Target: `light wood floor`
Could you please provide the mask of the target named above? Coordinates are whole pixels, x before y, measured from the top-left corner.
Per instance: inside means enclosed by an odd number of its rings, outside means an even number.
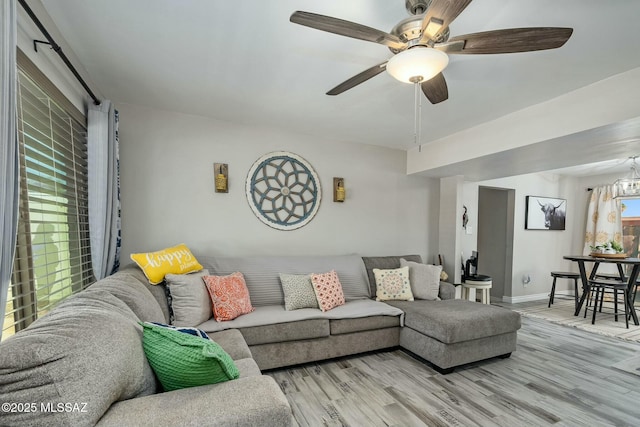
[[[279,384],[290,402],[297,425],[302,426],[544,426],[640,426],[640,370],[632,369],[636,374],[612,367],[640,355],[640,344],[594,334],[537,319],[523,318],[523,326],[518,335],[518,347],[510,359],[494,359],[458,368],[454,373],[444,376],[437,373],[428,365],[399,350],[375,353],[269,372]]]

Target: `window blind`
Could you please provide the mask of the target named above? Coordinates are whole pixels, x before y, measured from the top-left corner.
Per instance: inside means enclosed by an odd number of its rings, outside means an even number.
[[[88,215],[87,172],[87,132],[84,118],[36,69],[19,54],[18,89],[18,130],[20,157],[20,184],[21,188],[17,248],[3,329],[3,339],[26,327],[36,319],[49,311],[55,304],[73,293],[83,289],[94,281],[91,266]]]

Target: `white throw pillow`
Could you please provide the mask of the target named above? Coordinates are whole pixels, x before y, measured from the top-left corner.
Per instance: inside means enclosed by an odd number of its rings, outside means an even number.
[[[416,299],[437,300],[439,295],[440,275],[442,270],[442,266],[424,264],[408,261],[404,259],[400,259],[400,265],[409,268],[409,277],[413,294]]]
[[[172,324],[175,326],[185,326],[194,327],[208,320],[213,316],[212,305],[208,290],[203,281],[203,277],[209,275],[209,271],[205,269],[195,273],[178,275],[179,274],[166,274],[165,279],[166,285],[171,298],[170,306],[174,316]]]
[[[411,288],[409,274],[409,267],[402,267],[397,269],[380,269],[374,268],[373,271],[375,278],[377,290],[376,295],[376,301],[398,300],[413,301],[414,299]]]

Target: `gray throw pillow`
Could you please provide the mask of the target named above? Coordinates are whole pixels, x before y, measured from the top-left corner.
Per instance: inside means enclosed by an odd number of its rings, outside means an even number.
[[[212,303],[207,289],[202,278],[209,275],[209,271],[205,269],[198,272],[180,275],[174,274],[166,274],[165,279],[166,285],[171,297],[171,307],[174,318],[172,324],[175,326],[196,326],[208,320],[212,317]]]
[[[312,284],[310,275],[297,275],[280,273],[280,278],[284,295],[285,305],[285,309],[289,311],[304,308],[319,308],[317,298]]]
[[[400,264],[402,267],[407,266],[409,267],[409,278],[413,295],[415,299],[437,300],[439,295],[440,273],[442,269],[442,266],[424,264],[408,261],[404,259],[400,259]]]

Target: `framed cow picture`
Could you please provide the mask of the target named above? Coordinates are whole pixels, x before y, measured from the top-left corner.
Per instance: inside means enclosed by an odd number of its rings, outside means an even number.
[[[565,230],[566,210],[566,199],[532,196],[526,196],[525,230]]]

